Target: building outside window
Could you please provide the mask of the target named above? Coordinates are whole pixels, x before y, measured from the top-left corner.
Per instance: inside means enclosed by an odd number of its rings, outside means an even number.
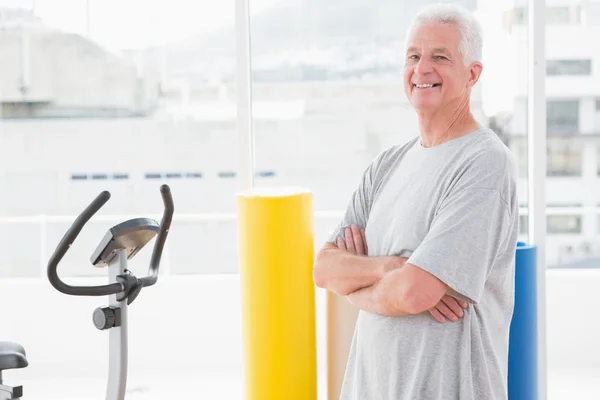
[[[582,231],[582,215],[547,215],[547,230],[548,234],[580,234]]]
[[[546,220],[547,224],[547,230],[548,234],[582,234],[582,215],[548,215]],[[526,234],[528,230],[528,220],[526,215],[520,215],[519,230],[520,234]]]
[[[592,68],[590,59],[564,59],[560,60],[547,60],[546,65],[547,76],[586,76],[591,75],[591,70]]]
[[[573,134],[579,132],[579,110],[580,106],[579,99],[562,99],[558,100],[547,100],[547,132],[549,136],[555,134]]]
[[[547,177],[580,177],[582,174],[583,156],[582,151],[583,147],[581,141],[574,138],[548,138],[547,143]],[[528,158],[527,145],[524,141],[519,140],[510,146],[517,161],[519,168],[519,176],[522,180],[527,177],[527,162]],[[600,160],[600,147],[598,152]],[[598,168],[600,175],[600,164]]]
[[[581,142],[573,138],[549,138],[547,142],[547,176],[554,177],[581,176],[582,172],[582,149]]]

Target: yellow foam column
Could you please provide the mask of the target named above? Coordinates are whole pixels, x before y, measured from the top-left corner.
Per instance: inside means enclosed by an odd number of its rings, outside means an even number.
[[[312,271],[314,259],[313,208],[311,192],[299,189],[269,188],[256,188],[238,195],[238,219],[242,300],[245,380],[245,400],[317,400],[315,293]]]

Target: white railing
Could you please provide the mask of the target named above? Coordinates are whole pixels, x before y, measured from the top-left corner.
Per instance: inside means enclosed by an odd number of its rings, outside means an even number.
[[[41,215],[17,216],[0,216],[0,227],[9,224],[33,224],[39,226],[39,276],[45,276],[48,260],[54,248],[64,233],[65,232],[61,232],[60,237],[55,237],[56,241],[50,244],[48,229],[49,225],[61,223],[69,226],[76,219],[77,215]],[[237,220],[237,213],[211,213],[203,214],[181,213],[179,214],[175,213],[173,217],[172,227],[171,231],[178,228],[176,226],[177,222],[196,222],[200,224],[210,222],[233,222]],[[136,217],[132,214],[127,215],[117,214],[102,214],[100,213],[93,216],[88,223],[90,225],[98,223],[107,223],[106,229],[113,225]],[[170,246],[169,238],[166,243],[161,264],[161,273],[165,275],[171,274],[171,258],[169,250]],[[315,220],[331,219],[336,220],[340,219],[343,215],[343,211],[318,211],[314,213]],[[151,213],[143,216],[160,221],[162,214],[158,213],[155,214]],[[85,226],[82,232],[86,231]],[[23,249],[18,248],[20,252]]]
[[[64,229],[76,219],[76,215],[30,215],[26,216],[0,216],[0,229],[8,224],[39,225],[38,237],[39,245],[39,276],[45,276],[48,260],[54,248],[64,233],[60,232],[60,236],[53,232],[52,242],[49,238],[49,226],[53,224],[64,224]],[[200,224],[214,222],[227,222],[234,223],[237,219],[237,213],[175,213],[173,217],[173,231],[177,229],[177,222],[194,222]],[[600,207],[570,207],[547,207],[547,215],[589,215],[600,216]],[[135,217],[137,215],[109,214],[99,213],[90,220],[89,224],[106,223],[104,230],[115,224]],[[342,217],[344,212],[340,210],[318,211],[314,212],[315,221],[331,220],[331,224],[326,225],[331,229]],[[166,243],[161,268],[161,272],[166,275],[171,274],[171,257],[169,250],[172,239]],[[323,238],[325,233],[316,228],[315,233],[316,240]],[[158,213],[150,213],[147,217],[153,218],[159,221],[162,215]],[[528,207],[520,207],[520,215],[528,215]],[[590,239],[585,235],[575,235],[571,238],[579,241],[580,237]],[[235,228],[231,237],[235,237],[236,233]]]

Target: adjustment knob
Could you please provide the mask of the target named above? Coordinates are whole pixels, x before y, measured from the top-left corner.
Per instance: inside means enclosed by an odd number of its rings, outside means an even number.
[[[115,312],[112,308],[108,307],[103,307],[105,308],[100,307],[95,310],[93,314],[93,322],[96,328],[100,330],[104,330],[112,328],[114,325],[116,320],[116,316]]]

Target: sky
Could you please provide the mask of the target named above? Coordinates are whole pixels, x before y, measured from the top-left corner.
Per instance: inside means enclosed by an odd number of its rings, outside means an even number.
[[[89,32],[92,39],[109,48],[137,48],[170,42],[209,31],[224,25],[233,24],[235,17],[234,0],[0,0],[0,7],[21,7],[30,9],[34,7],[36,12],[48,25],[67,31],[85,35]],[[251,0],[251,12],[257,12],[276,2],[276,0]],[[90,10],[88,20],[88,5]]]

